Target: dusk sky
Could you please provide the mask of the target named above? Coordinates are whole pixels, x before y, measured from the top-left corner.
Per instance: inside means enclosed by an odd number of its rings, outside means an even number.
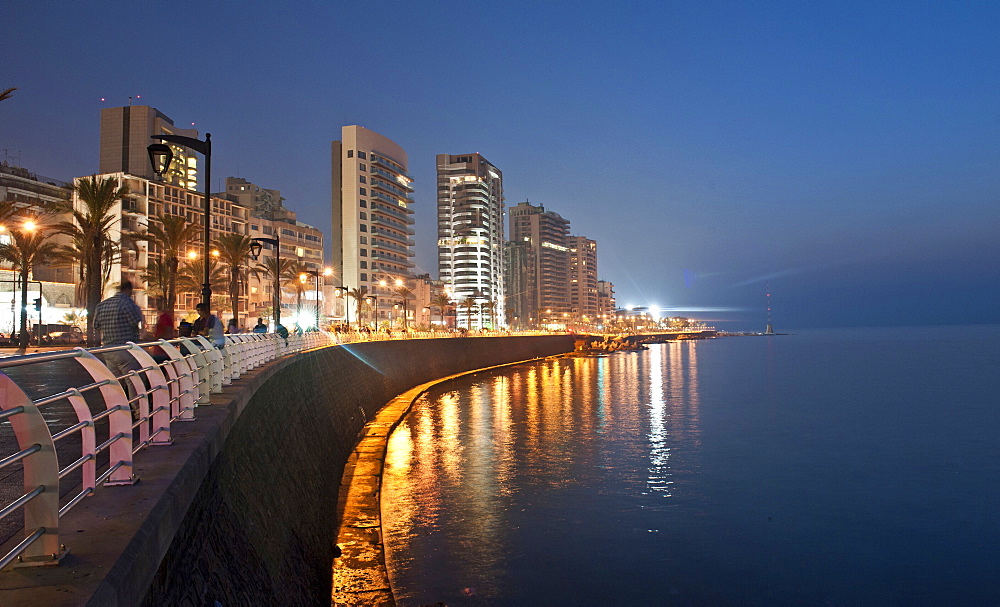
[[[213,133],[213,190],[229,175],[279,190],[300,219],[330,233],[330,145],[345,124],[359,124],[388,137],[407,150],[416,189],[416,270],[437,276],[434,154],[479,152],[502,170],[508,207],[527,199],[570,220],[572,232],[598,241],[599,278],[614,282],[619,305],[656,305],[730,329],[763,330],[765,284],[770,281],[776,331],[823,326],[1000,323],[1000,2],[631,2],[428,2],[7,2],[0,3],[0,89],[18,87],[12,99],[0,103],[0,159],[66,181],[98,170],[99,109],[132,103],[157,107],[181,126]]]

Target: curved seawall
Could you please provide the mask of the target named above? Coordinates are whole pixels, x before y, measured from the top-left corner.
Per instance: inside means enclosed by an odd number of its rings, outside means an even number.
[[[417,384],[465,370],[572,351],[570,336],[540,336],[371,342],[321,349],[285,359],[260,371],[267,376],[242,389],[252,391],[241,410],[231,406],[232,414],[219,426],[214,441],[216,451],[194,491],[176,490],[177,498],[189,503],[155,572],[134,565],[129,576],[110,580],[93,597],[95,604],[136,604],[141,596],[145,605],[181,604],[330,605],[337,495],[343,467],[366,421],[391,398]],[[161,534],[170,531],[161,524],[153,530]],[[194,457],[210,457],[212,447]],[[154,555],[146,554],[140,560],[150,563]],[[174,512],[185,505],[174,504]],[[134,593],[145,585],[143,594]]]

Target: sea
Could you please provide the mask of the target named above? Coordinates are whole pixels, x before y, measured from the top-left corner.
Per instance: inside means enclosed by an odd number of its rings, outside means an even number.
[[[390,437],[382,492],[383,528],[392,588],[399,605],[1000,605],[1000,325],[812,330],[773,336],[738,336],[650,345],[645,351],[547,359],[457,379],[426,393]]]

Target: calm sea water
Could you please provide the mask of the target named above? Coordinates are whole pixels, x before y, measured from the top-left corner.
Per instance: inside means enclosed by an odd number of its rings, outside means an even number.
[[[726,338],[652,346],[645,352],[544,361],[455,381],[424,397],[391,437],[382,497],[390,576],[400,605],[502,605],[1000,605],[1000,326],[960,327],[815,331],[790,336]]]

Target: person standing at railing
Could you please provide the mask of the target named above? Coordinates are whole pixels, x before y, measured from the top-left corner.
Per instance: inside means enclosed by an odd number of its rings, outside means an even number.
[[[130,342],[138,342],[143,315],[139,307],[132,299],[133,286],[129,280],[122,280],[116,293],[98,304],[95,311],[94,327],[100,334],[102,347],[124,345]],[[119,377],[141,368],[139,362],[126,350],[103,353],[102,357],[106,366]],[[134,397],[130,382],[125,382],[130,400]]]
[[[225,337],[221,321],[213,314],[211,314],[208,304],[203,302],[196,305],[196,310],[199,316],[195,321],[193,327],[194,334],[205,336],[215,347],[220,349],[225,347]]]
[[[253,333],[258,334],[267,334],[267,325],[263,323],[263,319],[258,317],[258,321],[253,329]]]

